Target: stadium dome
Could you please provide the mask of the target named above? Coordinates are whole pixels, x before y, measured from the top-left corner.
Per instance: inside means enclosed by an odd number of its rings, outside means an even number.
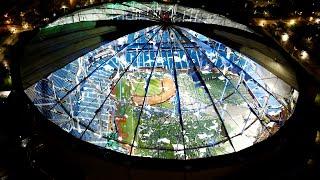
[[[26,51],[26,62],[30,59],[43,59],[37,63],[40,68],[25,67],[21,74],[26,94],[45,117],[65,131],[82,140],[103,148],[128,155],[167,159],[195,159],[227,154],[239,151],[266,139],[276,133],[293,114],[299,93],[295,84],[286,77],[287,67],[283,67],[282,59],[275,60],[264,55],[245,54],[242,49],[235,49],[228,45],[224,41],[210,38],[194,29],[182,26],[181,23],[189,23],[210,24],[254,35],[254,32],[247,27],[222,16],[197,9],[168,4],[125,2],[120,4],[109,3],[80,10],[59,18],[42,29]],[[129,33],[102,40],[92,46],[75,50],[79,44],[87,44],[85,40],[79,43],[70,43],[73,48],[64,47],[63,43],[90,36],[88,28],[96,29],[98,23],[103,24],[102,28],[111,21],[137,21],[152,22],[152,25],[138,29],[133,28],[122,30]],[[76,28],[88,29],[87,33],[77,34]],[[56,68],[49,68],[46,63],[51,60],[50,65],[55,64]],[[120,29],[111,29],[109,25],[107,31],[123,31]],[[35,47],[43,48],[42,52],[35,52]],[[94,21],[94,28],[90,27]],[[59,37],[63,33],[68,35]],[[228,38],[234,37],[229,34]]]

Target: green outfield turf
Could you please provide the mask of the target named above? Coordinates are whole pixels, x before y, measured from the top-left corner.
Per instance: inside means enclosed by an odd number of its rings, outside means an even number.
[[[160,94],[162,91],[162,89],[161,80],[154,78],[152,80],[151,78],[149,85],[148,92],[147,96],[152,96]],[[134,84],[135,88],[135,94],[138,96],[145,96],[145,81],[144,79],[140,79],[136,81],[138,82]]]
[[[128,117],[126,123],[121,127],[123,131],[124,132],[128,134],[128,136],[123,140],[126,142],[130,142],[128,143],[132,142],[133,138],[134,138],[134,134],[135,128],[136,127],[138,122],[137,119],[138,116],[137,113],[134,112],[131,106],[130,105],[127,109],[126,113]]]
[[[134,132],[138,122],[138,120],[139,112],[134,110],[135,107],[131,104],[126,104],[125,106],[121,106],[117,108],[116,114],[120,116],[122,116],[127,115],[127,119],[125,123],[120,126],[122,127],[120,127],[123,133],[128,135],[127,137],[123,137],[123,141],[129,143],[133,141],[134,136]],[[144,83],[144,79],[137,80],[139,81],[133,85],[135,85],[135,91],[131,92],[132,88],[128,82],[127,78],[122,78],[117,85],[115,91],[116,98],[119,100],[130,100],[133,93],[134,94],[141,96],[145,96]],[[148,96],[156,95],[161,93],[162,89],[161,80],[154,78],[150,81]],[[169,102],[165,102],[160,104],[157,106],[164,108],[171,108],[174,106]],[[135,140],[139,142],[138,138]]]
[[[122,129],[122,132],[126,133],[129,135],[125,138],[123,138],[123,141],[129,143],[131,143],[133,139],[134,135],[135,127],[136,127],[138,122],[137,120],[138,114],[133,110],[133,106],[130,104],[125,105],[127,106],[122,106],[118,109],[117,110],[117,114],[122,116],[127,115],[127,119],[125,123],[121,127],[117,127]],[[128,100],[131,98],[131,94],[130,92],[131,88],[129,84],[127,84],[127,82],[126,78],[124,78],[120,80],[116,87],[116,97],[119,101],[120,99],[125,100],[123,99]]]

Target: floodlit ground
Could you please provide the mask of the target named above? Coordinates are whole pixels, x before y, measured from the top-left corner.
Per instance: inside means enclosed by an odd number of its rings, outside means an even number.
[[[298,92],[257,63],[220,43],[188,29],[178,27],[179,31],[153,26],[125,36],[103,45],[91,52],[77,59],[28,88],[26,92],[33,102],[46,117],[66,131],[83,140],[99,146],[129,155],[160,158],[177,159],[193,159],[226,154],[241,150],[267,138],[272,135],[271,131],[288,119],[293,111]],[[192,48],[196,43],[198,48]]]
[[[203,89],[194,85],[190,76],[185,73],[178,74],[181,102],[180,106],[184,122],[185,134],[181,135],[181,126],[178,121],[180,115],[177,113],[176,90],[173,80],[166,74],[165,76],[157,73],[151,78],[146,95],[146,86],[147,76],[143,71],[139,73],[133,73],[122,79],[116,88],[115,94],[120,103],[118,106],[116,114],[121,114],[116,119],[119,135],[118,139],[126,143],[131,144],[135,138],[135,144],[136,148],[131,149],[128,145],[123,145],[123,148],[135,155],[148,156],[158,156],[164,158],[182,158],[183,148],[196,147],[204,147],[200,150],[191,150],[187,151],[187,156],[191,158],[195,156],[203,157],[211,155],[232,152],[232,148],[228,142],[219,144],[214,148],[210,147],[218,140],[222,140],[226,139],[225,134],[221,128],[218,116],[212,108],[210,101]],[[226,87],[224,103],[217,103],[221,110],[222,117],[228,126],[226,127],[230,136],[236,136],[233,142],[236,150],[240,150],[255,142],[261,128],[256,118],[248,117],[249,111],[240,96],[231,97],[234,90],[231,86]],[[211,76],[207,76],[206,81],[212,92],[218,96],[222,92],[225,82],[213,74]],[[248,132],[244,134],[239,135],[250,123],[254,124],[248,128]],[[136,137],[135,130],[140,116],[140,122]],[[141,107],[145,96],[144,108],[141,112]],[[161,150],[150,150],[149,147]],[[124,105],[120,102],[129,102]],[[227,113],[232,111],[232,115]],[[245,120],[247,117],[247,122],[239,119]],[[185,140],[186,147],[183,146]]]

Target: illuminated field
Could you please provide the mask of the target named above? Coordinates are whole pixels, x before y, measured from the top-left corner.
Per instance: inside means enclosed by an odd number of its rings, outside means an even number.
[[[204,36],[189,29],[178,27],[164,29],[160,26],[153,26],[138,31],[102,45],[91,52],[80,57],[31,86],[25,91],[38,109],[48,119],[72,135],[80,139],[104,148],[129,155],[158,158],[173,159],[190,159],[221,155],[239,151],[267,138],[275,133],[293,113],[298,94],[296,90],[253,60],[219,42]]]
[[[149,83],[148,96],[152,96],[159,95],[161,92],[162,94],[163,87],[162,89],[162,84],[160,79],[151,79]],[[135,83],[134,85],[136,96],[144,97],[145,95],[146,82],[145,79],[138,79]]]

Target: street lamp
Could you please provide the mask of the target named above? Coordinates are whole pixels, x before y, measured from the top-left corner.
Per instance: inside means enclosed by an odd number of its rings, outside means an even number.
[[[5,22],[5,24],[11,24],[12,22],[12,20],[11,19],[7,19]]]
[[[11,27],[10,29],[9,27],[9,31],[13,34],[16,34],[17,33],[17,29],[15,27]]]
[[[62,9],[64,10],[64,14],[65,12],[68,7],[66,5],[62,5],[61,8]]]
[[[309,16],[309,21],[312,22],[314,18],[311,16],[310,18]]]
[[[304,60],[308,58],[309,57],[308,53],[304,50],[302,50],[300,56],[301,59]]]
[[[259,26],[264,27],[262,26],[266,25],[266,21],[264,20],[260,20],[259,22]]]
[[[287,33],[283,33],[281,36],[281,40],[284,42],[287,42],[289,39],[289,35]]]
[[[296,20],[294,19],[292,19],[288,21],[290,22],[286,23],[290,26],[292,26],[296,24]]]

